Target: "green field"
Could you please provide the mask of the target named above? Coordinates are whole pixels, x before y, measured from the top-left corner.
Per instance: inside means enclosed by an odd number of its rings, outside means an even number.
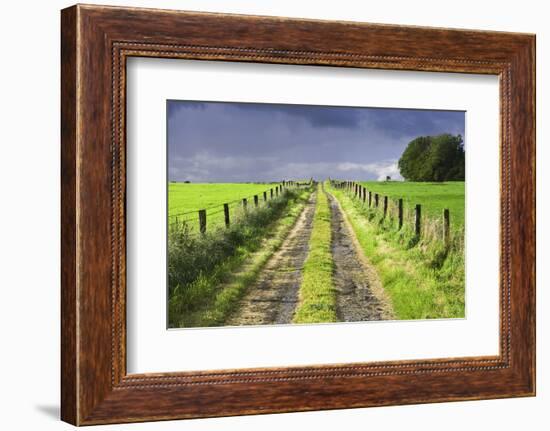
[[[168,192],[168,207],[169,219],[173,220],[177,217],[181,220],[188,221],[193,229],[198,221],[198,210],[203,209],[207,209],[207,224],[209,228],[213,226],[216,227],[224,223],[223,204],[230,203],[231,211],[242,208],[241,203],[243,198],[249,198],[249,205],[253,205],[252,196],[258,194],[260,202],[263,199],[262,192],[274,188],[278,184],[256,183],[169,183]]]
[[[337,322],[335,303],[337,292],[334,287],[331,213],[324,190],[332,194],[339,202],[354,232],[360,248],[375,270],[391,303],[392,313],[396,319],[455,318],[464,316],[464,182],[430,183],[404,182],[361,182],[370,191],[391,198],[386,212],[381,211],[382,205],[369,207],[351,191],[342,189],[328,182],[317,186],[317,197],[312,230],[308,242],[308,255],[300,271],[302,276],[293,323]],[[233,312],[270,257],[276,253],[294,225],[313,191],[313,187],[287,188],[275,199],[271,199],[269,191],[280,183],[170,183],[168,241],[169,327],[221,326]],[[445,241],[442,235],[442,211],[446,208],[450,209],[452,229]],[[415,233],[413,204],[422,204],[422,227],[420,236]],[[204,235],[197,235],[199,209],[207,209],[207,228]],[[395,214],[397,197],[405,200],[404,224],[400,227]],[[217,229],[224,226],[223,203],[230,204],[230,228]],[[254,209],[253,195],[259,195],[260,208]],[[248,212],[243,211],[242,198],[248,198]],[[263,191],[268,193],[268,202],[263,202]]]
[[[414,204],[422,205],[423,214],[433,217],[441,217],[443,209],[449,209],[450,213],[451,225],[457,227],[464,225],[465,201],[465,182],[430,182],[370,181],[368,182],[360,182],[370,191],[393,198],[403,198],[405,206],[408,204],[411,208]]]

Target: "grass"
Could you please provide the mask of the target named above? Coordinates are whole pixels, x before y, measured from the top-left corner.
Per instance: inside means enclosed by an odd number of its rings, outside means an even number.
[[[339,200],[350,221],[364,253],[377,270],[383,286],[391,300],[394,313],[397,319],[459,318],[465,316],[465,279],[463,230],[458,227],[448,246],[433,237],[417,239],[410,224],[406,224],[399,230],[395,219],[390,217],[382,218],[381,212],[370,209],[359,200],[338,189],[331,189],[331,193]],[[392,188],[394,183],[388,183],[392,185],[380,186],[379,190],[396,191],[405,192],[404,188]],[[368,191],[370,183],[365,183]],[[375,191],[374,185],[370,190]]]
[[[267,191],[269,196],[269,189],[274,188],[278,184],[262,183],[169,183],[168,190],[168,217],[173,222],[177,216],[179,220],[186,220],[191,229],[198,229],[198,210],[207,208],[207,223],[208,229],[224,226],[223,203],[231,203],[232,216],[236,216],[235,211],[242,209],[242,198],[249,198],[248,205],[253,206],[252,196],[258,194],[259,202],[263,202],[263,192]]]
[[[300,213],[311,191],[306,189],[285,191],[282,196],[269,202],[266,206],[252,212],[240,224],[232,225],[230,229],[222,230],[202,236],[190,234],[185,225],[172,226],[169,236],[169,327],[201,327],[222,325],[227,316],[231,313],[248,286],[256,277],[267,260],[278,248]]]
[[[417,182],[395,181],[370,181],[368,182],[361,182],[368,190],[390,198],[403,198],[405,206],[412,208],[416,203],[422,205],[422,210],[425,215],[434,218],[438,218],[442,217],[443,209],[449,209],[451,225],[457,228],[464,225],[465,201],[465,182]]]
[[[318,186],[317,199],[313,223],[313,227],[309,243],[309,253],[304,265],[299,295],[299,302],[293,318],[293,323],[315,323],[334,322],[338,320],[336,314],[336,294],[332,280],[333,264],[331,249],[331,239],[330,210],[325,192]]]

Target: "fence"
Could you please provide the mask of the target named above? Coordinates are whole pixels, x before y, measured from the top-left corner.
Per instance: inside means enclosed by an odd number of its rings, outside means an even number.
[[[284,191],[290,188],[297,188],[311,185],[311,183],[292,181],[283,181],[261,192],[227,202],[196,210],[192,210],[174,214],[168,216],[169,224],[184,224],[192,231],[203,234],[215,228],[228,228],[233,224],[237,223],[253,210],[267,206],[268,202],[283,195]]]
[[[417,237],[421,236],[430,239],[436,239],[441,240],[447,245],[451,242],[450,213],[449,209],[443,209],[441,218],[427,217],[422,217],[422,204],[413,204],[404,208],[404,198],[392,198],[369,190],[364,186],[354,181],[346,181],[330,180],[331,186],[344,191],[352,197],[359,200],[370,209],[379,212],[382,220],[391,219],[397,223],[397,228],[401,229],[405,226],[409,226]]]

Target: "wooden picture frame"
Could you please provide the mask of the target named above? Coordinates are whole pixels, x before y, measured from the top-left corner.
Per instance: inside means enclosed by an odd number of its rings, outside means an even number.
[[[535,395],[535,35],[523,34],[262,17],[79,5],[62,10],[61,42],[62,172],[62,235],[61,416],[64,421],[79,425],[360,407],[525,396]],[[501,166],[500,355],[492,357],[468,357],[319,366],[127,375],[126,371],[125,328],[125,132],[125,60],[131,56],[335,66],[361,68],[489,74],[500,76]]]

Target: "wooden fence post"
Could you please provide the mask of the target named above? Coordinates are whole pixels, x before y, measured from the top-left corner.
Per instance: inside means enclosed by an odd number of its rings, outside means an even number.
[[[254,204],[257,209],[258,206],[258,195],[254,195]]]
[[[372,205],[372,193],[370,190],[368,193],[368,203],[369,209]]]
[[[247,198],[243,198],[242,201],[243,207],[243,209],[246,213],[247,209]]]
[[[202,234],[206,233],[206,210],[202,209],[204,210],[199,210],[199,223],[200,233]]]
[[[443,217],[444,221],[443,228],[443,234],[445,246],[449,244],[450,236],[450,214],[449,209],[444,209],[443,212]]]
[[[229,209],[229,205],[226,203],[223,204],[224,210],[224,217],[226,229],[230,227],[230,220]]]
[[[379,194],[377,193],[375,193],[375,207],[378,208],[379,206]]]
[[[275,194],[277,198],[279,194],[279,188],[277,185],[275,188]]]
[[[403,199],[401,198],[399,198],[398,203],[398,229],[401,229],[403,225]]]
[[[270,191],[270,199],[273,199],[273,188],[271,188]]]
[[[366,201],[366,187],[363,187],[363,193],[362,197],[363,203],[364,205]]]
[[[421,206],[420,204],[416,204],[415,209],[415,234],[416,236],[420,236],[421,230]]]
[[[267,193],[265,190],[263,193],[263,199],[265,203],[267,200]]]
[[[388,197],[386,196],[384,196],[383,203],[383,218],[386,218],[388,206]]]

